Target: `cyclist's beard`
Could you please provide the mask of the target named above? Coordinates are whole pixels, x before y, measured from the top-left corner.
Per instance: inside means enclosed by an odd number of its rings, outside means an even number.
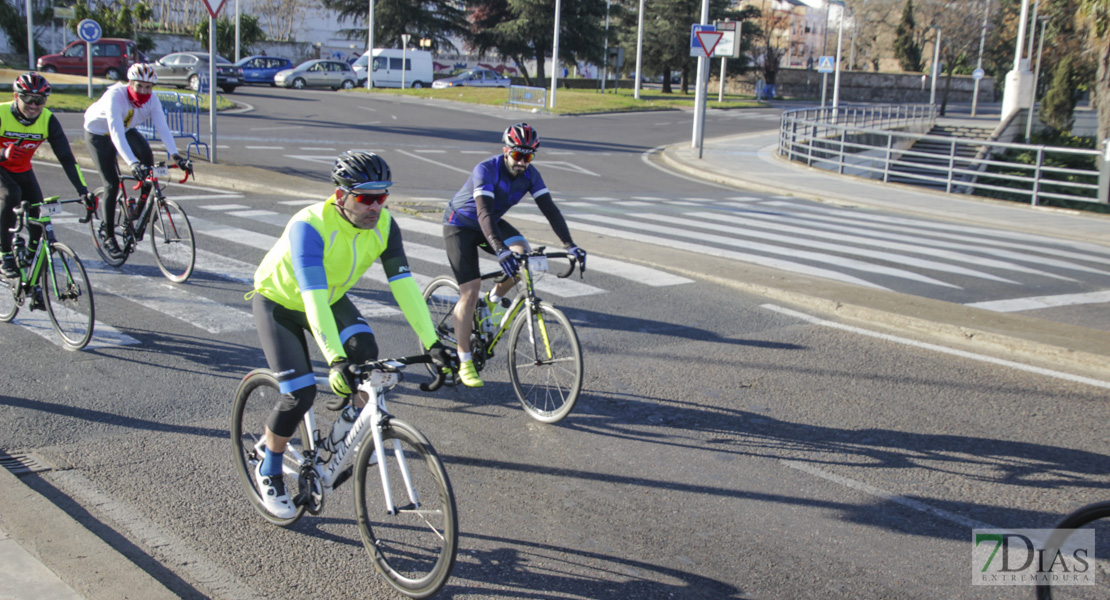
[[[375,229],[380,218],[380,212],[374,213],[369,213],[364,219],[360,221],[355,218],[353,213],[349,212],[347,208],[337,201],[335,207],[341,216],[355,227],[361,229]],[[373,215],[372,222],[370,216]]]
[[[16,102],[12,102],[11,107],[11,111],[13,115],[22,125],[27,126],[32,125],[38,118],[30,118],[24,115],[18,108]]]

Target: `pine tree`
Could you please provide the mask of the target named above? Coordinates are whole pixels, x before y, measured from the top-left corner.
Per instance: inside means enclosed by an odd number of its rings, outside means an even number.
[[[1077,80],[1073,56],[1064,56],[1054,69],[1052,81],[1042,103],[1040,110],[1040,118],[1048,125],[1058,130],[1065,131],[1070,131],[1074,118],[1074,110],[1077,103],[1077,97],[1075,92]]]
[[[907,0],[903,13],[901,21],[896,30],[896,38],[894,44],[894,53],[904,71],[913,72],[919,72],[923,69],[921,54],[921,49],[914,39],[915,19],[914,21],[912,0]]]

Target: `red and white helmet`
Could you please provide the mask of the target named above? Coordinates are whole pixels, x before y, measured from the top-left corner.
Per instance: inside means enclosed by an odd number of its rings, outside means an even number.
[[[540,146],[540,139],[538,134],[534,128],[528,124],[523,122],[511,126],[506,129],[503,135],[503,144],[508,147],[519,150],[534,152]]]
[[[130,81],[136,81],[149,83],[153,84],[157,82],[158,77],[152,65],[145,63],[135,63],[128,69],[127,78]]]
[[[36,95],[49,96],[51,92],[51,86],[43,76],[36,72],[32,71],[19,76],[13,83],[13,91],[20,94],[32,94]]]

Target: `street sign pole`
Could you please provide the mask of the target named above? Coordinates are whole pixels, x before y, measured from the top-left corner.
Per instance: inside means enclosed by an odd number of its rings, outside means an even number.
[[[216,119],[216,94],[215,90],[217,86],[216,61],[216,18],[227,0],[220,0],[218,5],[213,9],[210,0],[202,0],[209,14],[209,72],[208,83],[209,105],[209,118],[210,128],[209,139],[210,159],[212,164],[217,164],[217,153],[216,134],[217,130]]]
[[[402,75],[401,82],[401,89],[403,90],[406,86],[406,69],[407,65],[406,60],[406,56],[407,46],[410,38],[410,34],[402,34],[402,60],[401,71]]]
[[[698,158],[701,159],[701,151],[706,105],[709,59],[721,38],[722,34],[716,30],[715,26],[704,22],[708,19],[708,0],[703,0],[702,24],[692,24],[691,29],[690,56],[698,56],[698,64],[695,99],[695,110],[691,148],[698,147]]]
[[[87,75],[88,79],[88,97],[93,99],[93,92],[92,79],[93,75],[92,60],[92,45],[99,40],[102,34],[102,30],[99,24],[95,21],[91,19],[84,19],[78,23],[77,30],[78,35],[81,40],[86,42]]]

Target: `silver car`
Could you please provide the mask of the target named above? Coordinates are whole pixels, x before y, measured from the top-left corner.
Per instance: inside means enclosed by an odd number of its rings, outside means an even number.
[[[352,89],[358,80],[357,76],[347,63],[335,60],[320,59],[307,61],[291,69],[279,71],[274,77],[275,86],[300,89],[308,87],[319,87],[335,89]]]
[[[478,68],[471,69],[452,77],[437,80],[433,82],[432,88],[437,89],[466,86],[467,87],[507,87],[511,85],[511,79],[494,71],[487,69]]]

